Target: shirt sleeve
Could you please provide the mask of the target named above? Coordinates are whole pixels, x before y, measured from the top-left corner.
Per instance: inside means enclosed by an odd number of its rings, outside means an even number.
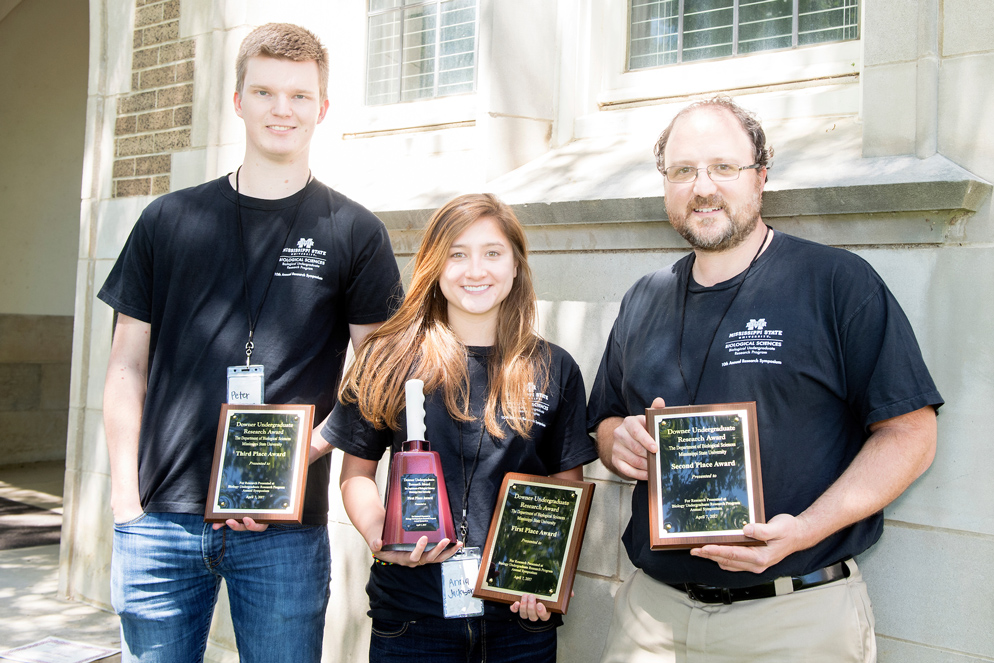
[[[848,404],[866,429],[874,423],[908,413],[929,405],[937,408],[944,403],[927,369],[911,325],[899,304],[884,283],[876,276],[877,287],[860,302],[848,319],[843,321],[841,332],[843,346]]]
[[[403,297],[400,275],[387,230],[381,221],[367,210],[359,207],[352,232],[353,259],[346,292],[348,312],[348,322],[352,324],[370,324],[384,321],[392,315],[398,307]]]
[[[151,323],[152,295],[152,272],[153,260],[152,241],[149,229],[148,210],[145,210],[132,230],[117,260],[97,296],[116,311],[146,323]]]
[[[357,404],[338,402],[322,429],[322,436],[335,447],[353,456],[367,460],[378,461],[391,443],[392,432],[388,429],[376,430],[373,425],[361,416]]]
[[[585,422],[585,392],[583,378],[578,366],[570,355],[563,350],[559,349],[562,354],[559,373],[560,385],[559,406],[552,424],[556,442],[554,446],[557,452],[554,457],[544,459],[549,474],[565,471],[596,460],[598,456],[593,440],[587,432]]]

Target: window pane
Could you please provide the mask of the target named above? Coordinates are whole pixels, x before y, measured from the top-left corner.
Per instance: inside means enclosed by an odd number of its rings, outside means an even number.
[[[678,16],[679,6],[678,0],[632,0],[629,68],[634,69],[676,63],[677,57],[679,20]]]
[[[370,4],[369,9],[370,13],[401,7],[401,0],[370,0]]]
[[[857,0],[801,0],[799,10],[799,28],[798,43],[802,45],[858,38],[858,15]]]
[[[739,34],[738,53],[743,53],[788,48],[792,45],[792,22],[793,4],[792,0],[740,0],[739,19]]]
[[[733,19],[733,0],[685,0],[684,7],[683,48],[683,61],[714,58],[732,55]]]
[[[797,0],[799,5],[796,14],[793,0],[658,0],[630,0],[629,70],[787,48],[794,46],[846,40],[858,38],[858,0]]]
[[[366,103],[371,105],[408,101],[473,91],[475,87],[477,0],[370,0],[368,44]]]
[[[366,99],[367,104],[393,103],[399,100],[400,66],[400,12],[394,12],[389,14],[370,17],[369,21]]]
[[[402,81],[402,100],[407,101],[434,96],[434,83],[436,36],[436,6],[432,5],[414,8],[405,12]]]
[[[437,95],[441,96],[472,91],[475,77],[475,35],[476,17],[475,0],[450,0],[441,4],[441,25],[439,45],[439,75]]]

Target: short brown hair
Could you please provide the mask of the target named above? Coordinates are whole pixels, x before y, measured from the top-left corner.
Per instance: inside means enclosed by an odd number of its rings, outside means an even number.
[[[754,148],[754,163],[760,164],[764,168],[768,168],[774,153],[773,147],[767,147],[765,133],[759,121],[754,114],[738,105],[730,98],[724,95],[718,95],[709,99],[696,102],[682,109],[662,132],[654,148],[654,153],[657,169],[662,173],[666,167],[664,161],[664,151],[674,125],[677,120],[685,115],[701,109],[722,109],[728,111],[737,119],[752,143]]]
[[[290,60],[296,62],[315,61],[318,67],[320,99],[322,103],[327,97],[327,89],[329,74],[329,59],[327,50],[315,34],[297,25],[285,23],[269,23],[254,29],[241,43],[236,62],[236,92],[241,93],[244,83],[248,58],[259,56]]]

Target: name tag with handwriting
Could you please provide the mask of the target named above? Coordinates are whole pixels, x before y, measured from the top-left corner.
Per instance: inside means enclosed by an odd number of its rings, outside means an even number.
[[[484,612],[483,601],[473,597],[481,562],[481,550],[477,548],[464,548],[449,559],[442,563],[442,585],[444,616],[448,618],[457,618],[482,616]]]

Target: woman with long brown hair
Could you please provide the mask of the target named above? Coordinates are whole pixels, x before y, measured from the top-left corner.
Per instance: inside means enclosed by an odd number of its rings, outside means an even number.
[[[375,556],[367,589],[373,621],[370,661],[555,661],[558,618],[529,594],[511,606],[483,600],[479,616],[446,619],[440,566],[460,549],[483,547],[503,476],[510,471],[582,480],[582,465],[598,457],[584,426],[585,394],[579,368],[566,351],[541,339],[535,331],[537,300],[532,283],[523,228],[509,207],[491,194],[460,195],[437,211],[429,222],[415,261],[409,292],[396,314],[363,342],[339,390],[341,402],[322,431],[325,438],[345,452],[340,482],[346,511]],[[407,437],[403,417],[406,380],[417,378],[425,383],[426,436],[440,456],[452,513],[460,540],[449,546],[447,540],[427,551],[424,536],[412,552],[382,551],[381,534],[386,513],[374,480],[378,461],[387,447],[396,452]]]

